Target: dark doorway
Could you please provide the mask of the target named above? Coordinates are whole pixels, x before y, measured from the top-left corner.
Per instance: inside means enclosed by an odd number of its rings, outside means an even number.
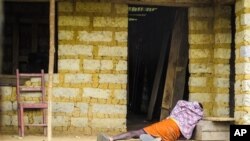
[[[160,120],[163,95],[165,86],[166,76],[168,68],[169,55],[172,38],[172,34],[175,23],[177,13],[180,9],[184,9],[186,8],[166,7],[153,7],[129,5],[129,9],[128,44],[128,76],[129,74],[128,83],[128,107],[127,126],[129,130],[142,127],[153,122]],[[151,108],[152,113],[152,117],[149,119],[147,118],[150,111]],[[185,22],[187,23],[187,19]]]

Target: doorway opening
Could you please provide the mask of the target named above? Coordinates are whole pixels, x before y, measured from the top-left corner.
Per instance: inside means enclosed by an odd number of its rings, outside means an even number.
[[[179,66],[178,65],[172,66],[168,63],[173,60],[170,54],[171,50],[177,50],[177,57],[181,58],[179,49],[174,43],[179,39],[173,39],[177,33],[173,33],[174,29],[178,28],[178,24],[176,22],[180,13],[184,13],[181,18],[185,17],[185,25],[187,25],[187,9],[184,8],[153,6],[147,6],[129,5],[129,13],[128,36],[128,103],[127,124],[128,130],[131,130],[141,128],[147,125],[160,120],[161,116],[162,103],[165,89],[166,78],[169,72]],[[183,86],[183,90],[181,97],[177,95],[177,99],[187,99],[187,95],[184,95],[184,91],[187,91],[187,74],[187,62],[184,65],[185,76],[184,74],[182,81],[184,81]],[[188,48],[187,44],[180,45],[185,48]],[[184,35],[187,41],[187,33],[183,32]],[[187,60],[188,55],[182,56]],[[172,99],[174,99],[175,95]]]

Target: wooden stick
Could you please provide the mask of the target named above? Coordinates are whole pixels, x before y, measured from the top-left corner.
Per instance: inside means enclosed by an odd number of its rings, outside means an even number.
[[[55,0],[50,0],[50,15],[49,13],[50,21],[50,26],[49,24],[50,32],[50,44],[49,61],[49,68],[48,73],[49,77],[48,88],[48,118],[47,122],[48,126],[48,131],[47,138],[48,136],[48,141],[51,141],[52,135],[52,128],[51,124],[52,116],[52,88],[53,76],[54,64],[54,60],[55,46],[54,48],[55,42]]]

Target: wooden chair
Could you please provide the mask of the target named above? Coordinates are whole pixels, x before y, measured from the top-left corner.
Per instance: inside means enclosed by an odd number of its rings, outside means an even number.
[[[38,126],[43,127],[44,133],[45,136],[47,133],[47,126],[46,117],[48,105],[45,100],[45,85],[44,72],[45,71],[41,70],[41,73],[20,73],[18,69],[16,71],[16,96],[17,102],[18,122],[18,126],[19,136],[23,137],[24,135],[24,127],[27,126]],[[26,109],[37,109],[42,111],[42,120],[41,124],[25,124],[24,121],[24,110]],[[37,92],[41,93],[41,100],[38,102],[30,102],[29,100],[29,103],[22,100],[21,96],[28,93],[33,94],[35,93],[33,92]],[[21,78],[39,78],[41,81],[41,85],[37,86],[21,86],[20,81]]]

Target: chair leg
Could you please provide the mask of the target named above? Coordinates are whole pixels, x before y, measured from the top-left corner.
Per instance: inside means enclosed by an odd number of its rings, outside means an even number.
[[[24,111],[22,107],[20,109],[20,119],[21,133],[21,137],[24,137]]]
[[[19,106],[17,110],[17,114],[18,126],[18,130],[19,136],[23,135],[21,133],[21,118]]]

